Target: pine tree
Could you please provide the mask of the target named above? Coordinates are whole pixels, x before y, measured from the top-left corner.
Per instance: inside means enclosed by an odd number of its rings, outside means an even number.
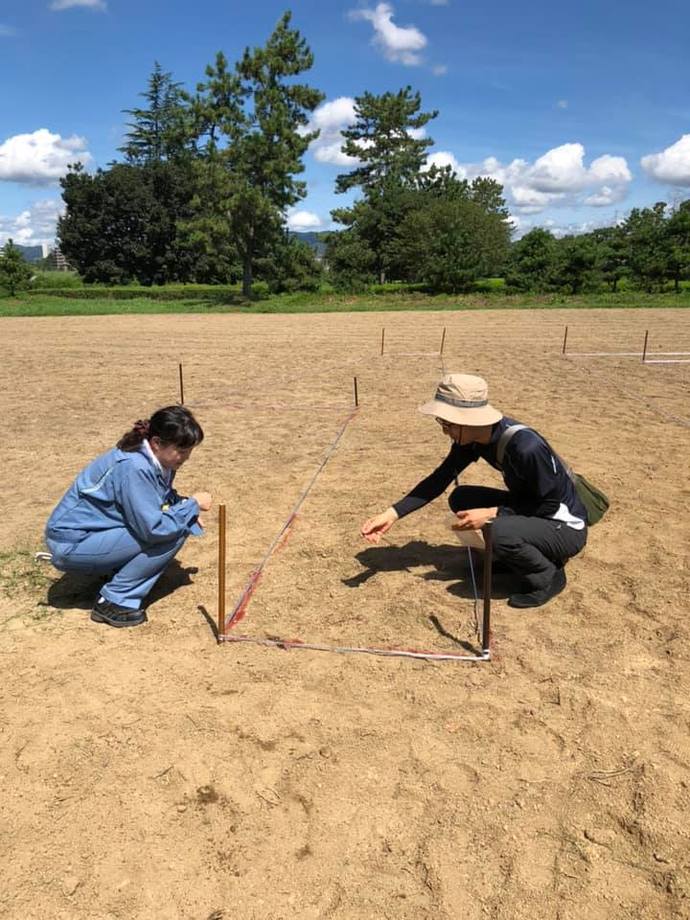
[[[355,99],[355,123],[342,132],[345,139],[342,150],[346,155],[356,158],[359,164],[352,171],[336,176],[336,192],[342,193],[358,187],[364,196],[351,208],[335,209],[332,213],[333,219],[349,228],[370,248],[377,277],[383,283],[395,264],[396,241],[397,233],[411,205],[409,193],[418,187],[428,148],[434,139],[419,136],[425,126],[438,112],[421,112],[421,97],[408,86],[396,93],[388,92],[378,96],[368,92]],[[361,246],[349,246],[349,251],[356,252],[361,263]]]
[[[126,135],[127,143],[120,148],[128,164],[144,166],[160,163],[182,154],[188,146],[191,127],[190,122],[189,100],[180,83],[173,81],[171,73],[164,72],[159,63],[155,62],[154,69],[149,78],[147,90],[139,95],[148,102],[148,106],[124,111],[134,120],[127,126],[131,129]]]
[[[12,297],[19,291],[28,287],[32,274],[32,270],[17,247],[10,238],[0,252],[0,288],[5,288]]]

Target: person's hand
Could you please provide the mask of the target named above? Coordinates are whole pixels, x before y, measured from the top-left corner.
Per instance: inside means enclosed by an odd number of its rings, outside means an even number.
[[[195,500],[196,500],[199,506],[201,511],[210,511],[212,504],[212,497],[210,493],[206,492],[198,492],[191,496]]]
[[[481,508],[455,512],[458,522],[457,529],[462,530],[479,530],[489,521],[496,517],[499,508],[495,507],[493,508]]]
[[[361,528],[361,534],[368,542],[377,544],[380,542],[382,535],[389,531],[392,526],[398,519],[398,514],[392,507],[364,522]]]

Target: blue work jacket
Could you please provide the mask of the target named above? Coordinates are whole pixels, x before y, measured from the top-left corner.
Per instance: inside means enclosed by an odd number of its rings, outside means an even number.
[[[143,545],[168,542],[186,534],[203,532],[197,522],[200,509],[196,499],[180,497],[172,487],[174,471],[169,480],[144,451],[127,452],[115,448],[97,458],[80,472],[51,515],[46,526],[45,537],[62,543],[78,543],[91,533],[125,526]]]

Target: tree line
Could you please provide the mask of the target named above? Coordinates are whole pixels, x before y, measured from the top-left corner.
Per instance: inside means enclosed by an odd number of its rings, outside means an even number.
[[[315,259],[314,251],[287,231],[287,211],[305,196],[303,156],[318,132],[309,130],[310,117],[325,95],[301,80],[313,63],[313,54],[286,11],[263,46],[250,49],[232,66],[220,51],[191,93],[156,63],[142,96],[143,104],[126,112],[130,120],[119,160],[91,174],[76,164],[61,182],[65,211],[58,223],[59,248],[86,282],[159,284],[182,282],[216,284],[241,282],[244,296],[251,296],[253,281],[264,280],[272,291],[316,290],[324,278],[337,289],[353,291],[389,281],[420,285],[433,292],[469,290],[478,279],[503,276],[508,290],[578,292],[606,287],[615,292],[622,279],[647,291],[661,290],[672,281],[677,291],[690,274],[690,201],[670,210],[663,203],[633,211],[621,225],[558,239],[545,229],[534,229],[516,241],[501,185],[490,178],[461,179],[449,168],[427,167],[428,148],[435,143],[426,130],[438,113],[422,110],[421,96],[410,87],[377,95],[367,92],[355,99],[355,122],[343,132],[342,152],[353,158],[353,168],[336,176],[335,191],[358,194],[352,205],[331,212],[340,230],[324,234],[324,262]]]

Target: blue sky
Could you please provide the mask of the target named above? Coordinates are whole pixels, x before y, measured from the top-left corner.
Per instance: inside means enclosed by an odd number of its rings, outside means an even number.
[[[379,93],[409,85],[421,92],[424,110],[438,109],[440,115],[427,126],[432,162],[451,163],[461,176],[491,175],[502,182],[519,233],[536,224],[564,232],[613,223],[632,208],[662,200],[672,204],[690,197],[690,4],[685,0],[629,1],[583,0],[574,5],[539,0],[479,2],[475,0],[363,0],[301,0],[290,5],[262,0],[247,4],[216,0],[1,0],[0,13],[0,244],[10,236],[23,244],[52,240],[61,197],[57,180],[70,161],[81,160],[90,168],[104,167],[117,156],[125,128],[123,109],[135,107],[155,61],[191,89],[219,49],[233,62],[247,45],[262,44],[286,8],[315,53],[315,66],[305,79],[327,94],[313,121],[323,132],[304,157],[309,196],[290,213],[289,222],[295,229],[325,229],[331,226],[329,210],[346,202],[334,193],[335,176],[349,167],[340,153],[339,131],[352,117],[354,98],[366,90]]]

